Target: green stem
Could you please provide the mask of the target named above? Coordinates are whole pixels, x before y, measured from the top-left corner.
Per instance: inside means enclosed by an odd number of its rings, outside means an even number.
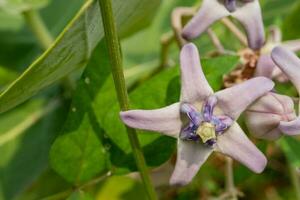
[[[33,10],[27,10],[29,11],[24,11],[23,14],[25,20],[36,37],[44,50],[48,49],[51,44],[53,43],[53,39],[46,26],[45,25],[38,12]]]
[[[129,100],[126,88],[125,80],[123,71],[122,60],[120,44],[119,42],[114,19],[111,0],[99,0],[99,4],[101,9],[102,18],[105,34],[106,39],[109,52],[113,78],[117,95],[121,110],[125,111],[129,109]],[[142,150],[135,130],[126,126],[129,139],[133,152],[136,162],[137,166],[139,170],[146,190],[148,195],[149,199],[153,200],[157,199],[156,193],[151,181],[148,170]]]
[[[290,164],[289,165],[290,175],[291,179],[296,195],[296,199],[299,200],[300,200],[300,180],[297,172],[295,168],[295,167]]]

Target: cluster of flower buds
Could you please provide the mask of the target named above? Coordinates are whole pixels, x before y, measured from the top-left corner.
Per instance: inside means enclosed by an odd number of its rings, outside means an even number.
[[[266,166],[267,160],[260,151],[249,139],[236,121],[245,110],[247,125],[255,137],[267,139],[278,139],[282,134],[293,135],[300,133],[300,117],[295,116],[294,103],[290,97],[275,93],[273,89],[274,85],[271,79],[275,68],[279,68],[286,78],[290,79],[300,93],[300,59],[289,50],[297,50],[298,46],[290,42],[286,43],[283,47],[274,47],[281,43],[281,36],[275,31],[270,36],[269,42],[265,43],[264,31],[259,0],[203,0],[202,6],[198,12],[184,28],[182,32],[182,37],[189,40],[199,36],[205,31],[217,20],[227,16],[233,16],[243,25],[247,33],[249,48],[258,51],[264,51],[259,58],[255,77],[220,91],[214,92],[206,79],[201,67],[198,49],[194,44],[188,43],[182,47],[180,55],[181,81],[181,94],[178,102],[163,108],[152,110],[132,110],[120,113],[121,118],[126,125],[134,128],[158,132],[177,139],[178,145],[176,166],[170,181],[171,184],[182,185],[189,183],[212,152],[216,151],[231,157],[240,162],[256,173],[262,172]]]

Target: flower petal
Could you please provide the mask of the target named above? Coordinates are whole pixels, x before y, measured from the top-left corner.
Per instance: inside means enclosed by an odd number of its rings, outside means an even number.
[[[300,51],[300,40],[289,40],[291,41],[286,41],[282,43],[282,47],[283,47],[290,50],[291,51],[295,52]]]
[[[184,46],[183,47],[181,51],[180,57],[181,67],[181,101],[183,102],[187,102],[191,103],[195,101],[203,100],[207,97],[213,93],[213,91],[206,79],[203,73],[200,62],[199,54],[197,48],[194,44],[191,43]]]
[[[225,0],[224,3],[225,8],[226,7],[229,12],[232,12],[236,10],[236,0]]]
[[[216,145],[216,150],[226,155],[231,157],[236,160],[240,162],[256,173],[261,173],[264,169],[266,165],[267,161],[265,157],[261,152],[247,137],[243,131],[237,123],[234,123],[229,130],[228,130],[222,135],[218,137]]]
[[[299,135],[300,133],[300,117],[296,118],[295,120],[287,122],[281,121],[279,127],[279,128],[284,134],[289,135]]]
[[[299,94],[300,92],[300,60],[293,52],[288,50],[288,49],[281,47],[278,47],[274,48],[271,54],[273,60],[277,65],[286,75],[295,86],[297,89]]]
[[[271,57],[268,53],[267,55],[261,55],[259,58],[256,69],[255,74],[255,76],[263,76],[268,78],[272,78],[273,71],[276,66]]]
[[[257,77],[252,79],[251,79],[240,84],[234,86],[230,88],[220,91],[215,94],[217,96],[218,100],[218,104],[224,113],[234,119],[237,119],[242,112],[252,103],[259,97],[270,91],[274,87],[274,83],[270,80],[264,77]]]
[[[198,12],[192,19],[184,28],[182,34],[182,36],[186,39],[190,40],[195,38],[202,34],[203,32],[207,30],[209,26],[213,24],[217,20],[230,15],[229,11],[225,8],[225,7],[223,3],[221,3],[217,0],[204,0],[200,9]]]
[[[212,152],[213,148],[202,145],[204,144],[194,142],[192,141],[184,141],[180,139],[178,139],[178,143],[177,158],[175,169],[171,177],[170,182],[171,185],[185,185],[189,183],[197,173],[200,168],[202,165],[207,159]]]
[[[240,21],[244,27],[247,33],[249,47],[255,50],[256,50],[260,49],[263,45],[265,40],[265,36],[263,23],[262,18],[260,5],[258,0],[253,1],[245,4],[237,9],[232,15],[234,17]]]
[[[180,118],[180,103],[176,103],[169,106],[160,109],[152,110],[132,110],[119,113],[123,122],[130,127],[140,129],[158,132],[163,133],[169,136],[177,138],[179,135],[182,125]]]

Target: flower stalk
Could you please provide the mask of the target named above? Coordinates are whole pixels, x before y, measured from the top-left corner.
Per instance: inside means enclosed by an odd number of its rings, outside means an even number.
[[[237,196],[237,192],[234,184],[233,167],[233,161],[230,157],[226,157],[226,189],[228,194],[233,200],[237,200],[238,198]]]
[[[125,81],[122,64],[122,58],[120,50],[120,44],[119,42],[114,19],[111,0],[99,0],[99,4],[100,6],[105,35],[109,52],[110,59],[113,77],[120,107],[123,112],[129,109],[129,100],[126,88]],[[156,200],[157,198],[156,194],[149,175],[148,170],[144,156],[135,130],[126,126],[127,129],[128,137],[131,145],[138,169],[139,169],[144,185],[150,200]]]

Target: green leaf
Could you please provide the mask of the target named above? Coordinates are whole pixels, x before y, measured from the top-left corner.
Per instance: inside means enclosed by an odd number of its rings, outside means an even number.
[[[25,24],[24,16],[18,15],[12,15],[16,18],[20,19],[21,22],[19,22],[22,29],[13,31],[12,28],[8,30],[2,31],[0,33],[0,64],[8,68],[21,72],[35,59],[40,55],[42,50],[32,32]],[[78,11],[83,4],[84,0],[72,0],[72,4],[67,4],[63,1],[59,0],[51,0],[51,3],[40,11],[42,18],[54,38],[59,34]],[[1,14],[0,14],[1,25],[8,28],[6,24],[10,26],[16,26],[17,20],[12,19],[8,17],[4,20],[1,19]]]
[[[12,13],[21,13],[21,12],[33,9],[39,9],[46,6],[49,2],[49,0],[5,0],[0,2],[0,9],[2,9]]]
[[[103,31],[101,23],[101,19],[98,2],[90,0],[88,0],[74,18],[60,35],[57,39],[53,46],[49,49],[39,58],[13,83],[0,96],[0,112],[3,112],[19,104],[34,95],[42,89],[58,81],[63,77],[76,69],[83,68],[89,59],[93,50],[103,36]],[[116,21],[122,35],[131,33],[127,28],[137,27],[137,24],[142,24],[147,25],[148,23],[149,16],[153,16],[154,12],[151,12],[158,6],[160,2],[159,0],[151,1],[151,3],[145,0],[133,0],[127,1],[119,0],[115,0],[113,4],[116,17]],[[141,10],[145,10],[148,12],[141,12]],[[144,26],[139,25],[139,28]]]
[[[101,88],[104,82],[110,73],[110,66],[107,59],[108,57],[106,48],[100,45],[94,52],[94,55],[88,65],[87,69],[79,83],[74,96],[69,115],[62,131],[62,135],[57,138],[51,149],[50,158],[52,168],[68,181],[74,183],[80,183],[90,179],[98,174],[105,173],[109,168],[108,155],[101,141],[101,134],[103,134],[103,130],[99,126],[95,118],[95,114],[91,104],[94,97],[94,92]],[[89,74],[89,69],[93,69],[93,74]],[[96,83],[91,88],[90,83]]]
[[[143,186],[138,182],[128,177],[122,176],[116,176],[109,178],[101,187],[96,195],[96,199],[102,200],[144,200],[148,199],[144,190]]]
[[[27,187],[32,184],[35,179],[44,171],[48,164],[48,155],[50,147],[59,130],[64,120],[66,111],[63,106],[61,107],[51,107],[42,117],[39,113],[44,112],[47,108],[45,106],[45,101],[37,99],[1,116],[0,121],[0,147],[1,155],[0,164],[1,168],[0,175],[0,191],[3,193],[4,199],[12,199]]]
[[[228,73],[234,69],[238,63],[239,61],[239,57],[235,56],[222,56],[217,58],[209,59],[202,59],[203,70],[206,76],[206,77],[210,84],[212,88],[216,91],[220,90],[222,87],[223,75]]]
[[[292,10],[283,22],[282,27],[283,35],[283,39],[285,40],[294,39],[298,39],[300,34],[300,18],[299,14],[300,10],[300,4],[299,2],[295,4]]]
[[[279,145],[285,154],[289,162],[290,163],[294,166],[298,168],[299,166],[300,168],[300,154],[299,156],[300,148],[300,142],[298,139],[291,137],[284,136],[286,137],[282,137],[278,142]]]
[[[78,191],[74,192],[69,198],[66,199],[69,200],[93,200],[94,198],[90,195],[82,191]]]
[[[17,78],[18,74],[14,71],[0,66],[0,88],[8,84],[16,78]]]
[[[0,29],[1,31],[5,30],[5,31],[9,30],[13,31],[17,31],[20,30],[23,24],[23,21],[22,16],[9,13],[2,10],[0,10],[0,22],[1,20]]]

